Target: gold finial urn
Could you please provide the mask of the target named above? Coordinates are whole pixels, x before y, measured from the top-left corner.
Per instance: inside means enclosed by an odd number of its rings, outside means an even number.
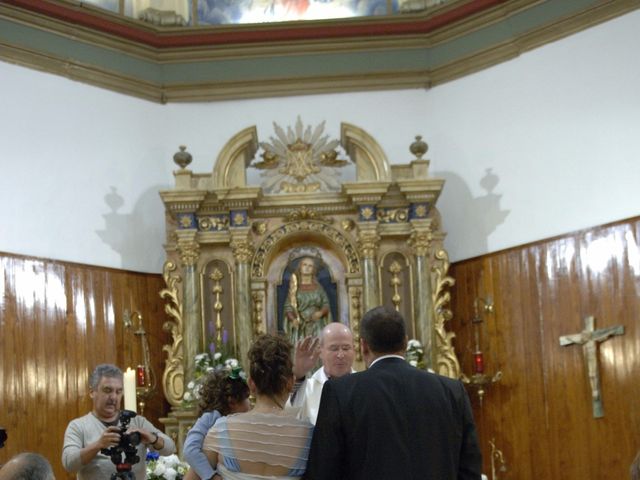
[[[173,157],[174,162],[182,169],[186,168],[192,161],[192,155],[186,151],[186,146],[180,144],[179,149],[180,151],[175,153]]]
[[[422,140],[422,135],[417,135],[414,142],[412,142],[409,148],[410,152],[416,156],[418,160],[422,160],[422,156],[428,151],[428,144]]]

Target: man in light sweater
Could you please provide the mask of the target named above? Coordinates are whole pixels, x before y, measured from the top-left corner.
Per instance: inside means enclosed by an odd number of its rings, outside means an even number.
[[[118,367],[108,364],[98,365],[90,377],[90,394],[93,404],[93,410],[85,416],[72,420],[66,429],[62,454],[62,464],[68,472],[77,473],[78,480],[109,480],[116,471],[116,467],[109,457],[100,451],[118,445],[121,438],[119,422],[120,406],[123,395],[123,373]],[[127,433],[139,432],[141,441],[137,446],[137,454],[140,460],[131,466],[136,480],[146,479],[145,464],[147,449],[157,452],[161,455],[169,455],[175,452],[175,444],[168,436],[161,432],[142,416],[136,416],[131,419]]]
[[[315,424],[323,386],[328,379],[340,377],[353,372],[352,366],[355,358],[353,335],[349,328],[342,323],[334,322],[325,326],[318,338],[307,337],[296,345],[294,372],[296,382],[288,403],[289,407],[300,408],[300,416],[308,419],[311,423]],[[307,374],[315,365],[319,357],[323,365],[307,379]]]

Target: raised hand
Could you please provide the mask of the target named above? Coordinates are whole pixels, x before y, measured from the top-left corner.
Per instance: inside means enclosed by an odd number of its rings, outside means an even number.
[[[319,357],[319,338],[308,336],[297,342],[295,349],[294,366],[294,372],[295,378],[300,378],[306,375],[307,372],[314,368]]]

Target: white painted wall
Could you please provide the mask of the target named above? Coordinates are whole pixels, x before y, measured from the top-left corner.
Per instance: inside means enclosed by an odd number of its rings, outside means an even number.
[[[272,136],[272,120],[283,126],[293,124],[298,113],[308,125],[327,120],[327,132],[338,139],[340,122],[349,122],[364,129],[379,141],[392,163],[404,163],[412,159],[407,147],[418,133],[430,144],[431,173],[448,180],[439,203],[447,236],[446,245],[453,261],[640,214],[640,57],[637,53],[637,33],[640,29],[640,12],[634,12],[474,75],[428,90],[344,94],[211,103],[158,105],[0,62],[0,251],[141,271],[160,272],[163,259],[164,224],[163,207],[156,191],[173,186],[173,154],[183,142],[195,158],[190,168],[196,172],[210,172],[218,152],[229,138],[243,128],[256,124],[260,138]]]

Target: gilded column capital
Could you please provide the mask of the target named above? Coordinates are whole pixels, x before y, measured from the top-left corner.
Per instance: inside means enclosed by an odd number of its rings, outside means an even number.
[[[358,234],[358,248],[361,253],[363,258],[368,259],[374,259],[381,238],[376,229],[369,229],[363,230],[361,229]]]
[[[249,263],[253,257],[254,251],[254,247],[252,243],[246,238],[235,238],[231,240],[230,245],[235,260],[239,263]]]
[[[199,244],[193,241],[178,241],[178,248],[180,256],[181,261],[184,266],[191,266],[195,265],[199,257],[200,249]]]
[[[432,243],[434,239],[433,233],[430,227],[426,229],[416,230],[412,232],[409,240],[409,244],[414,250],[417,256],[426,256],[431,248]]]

